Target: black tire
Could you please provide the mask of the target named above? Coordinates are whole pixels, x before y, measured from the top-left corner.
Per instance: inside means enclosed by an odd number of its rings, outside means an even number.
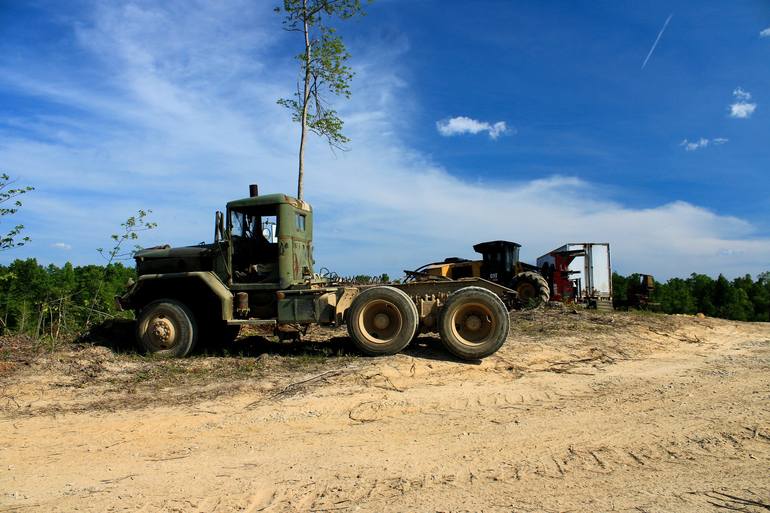
[[[402,291],[393,287],[385,286],[379,286],[366,289],[355,297],[347,313],[347,327],[349,335],[358,349],[368,355],[388,355],[397,353],[407,346],[413,338],[417,329],[419,319],[417,309],[413,301]]]
[[[511,283],[511,288],[517,291],[519,304],[525,308],[531,308],[540,306],[546,304],[550,299],[550,288],[545,278],[536,272],[531,271],[527,271],[518,274],[514,277]]]
[[[497,351],[506,340],[509,332],[510,322],[508,311],[503,302],[497,295],[484,288],[471,286],[461,289],[451,294],[440,311],[439,320],[439,332],[443,344],[453,355],[465,360],[476,360],[490,355]]]
[[[171,299],[160,299],[145,306],[139,314],[137,324],[137,340],[140,346],[149,354],[171,357],[184,357],[192,351],[197,342],[198,330],[195,318],[188,307],[178,301]]]

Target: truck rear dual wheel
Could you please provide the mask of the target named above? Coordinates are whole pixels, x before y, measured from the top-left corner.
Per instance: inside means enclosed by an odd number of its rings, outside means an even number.
[[[137,339],[141,347],[149,354],[171,357],[184,357],[192,351],[197,341],[198,330],[195,318],[189,308],[181,302],[171,299],[160,299],[145,306],[139,314],[137,326]]]
[[[475,360],[491,355],[499,349],[507,339],[510,323],[508,311],[501,299],[495,294],[484,288],[471,286],[460,289],[449,296],[440,313],[439,320],[439,332],[444,346],[454,355],[465,360]]]
[[[388,355],[397,353],[406,347],[412,339],[417,329],[419,319],[416,306],[409,296],[402,291],[393,287],[385,286],[379,286],[364,290],[355,297],[347,314],[347,326],[349,335],[358,349],[369,355]]]

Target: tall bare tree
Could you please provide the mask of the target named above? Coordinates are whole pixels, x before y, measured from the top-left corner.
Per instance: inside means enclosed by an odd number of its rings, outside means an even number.
[[[364,14],[360,0],[284,0],[282,7],[276,7],[275,11],[283,16],[284,30],[301,33],[305,50],[296,56],[300,64],[300,77],[294,97],[278,99],[278,103],[292,111],[292,120],[301,124],[298,166],[298,178],[297,197],[303,200],[304,186],[304,157],[308,130],[326,138],[331,148],[342,148],[349,140],[342,132],[343,122],[329,105],[323,94],[330,93],[337,96],[350,97],[350,83],[354,73],[346,64],[350,56],[341,38],[331,24],[334,19],[345,20],[357,15]]]

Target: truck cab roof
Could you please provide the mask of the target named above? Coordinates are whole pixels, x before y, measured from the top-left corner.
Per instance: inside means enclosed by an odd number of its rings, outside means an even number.
[[[302,200],[283,194],[269,194],[253,197],[249,197],[231,201],[227,203],[227,209],[233,209],[268,206],[280,204],[289,204],[298,209],[311,212],[312,208],[310,204]]]

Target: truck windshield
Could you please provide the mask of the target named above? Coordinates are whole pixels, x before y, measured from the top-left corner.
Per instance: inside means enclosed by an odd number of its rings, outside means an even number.
[[[254,238],[257,233],[261,234],[261,229],[258,225],[258,217],[253,215],[247,214],[243,212],[231,211],[231,219],[232,235],[247,238]]]
[[[277,225],[277,215],[259,215],[238,211],[231,211],[230,216],[230,225],[234,236],[252,239],[263,239],[270,243],[276,243],[278,240]]]

